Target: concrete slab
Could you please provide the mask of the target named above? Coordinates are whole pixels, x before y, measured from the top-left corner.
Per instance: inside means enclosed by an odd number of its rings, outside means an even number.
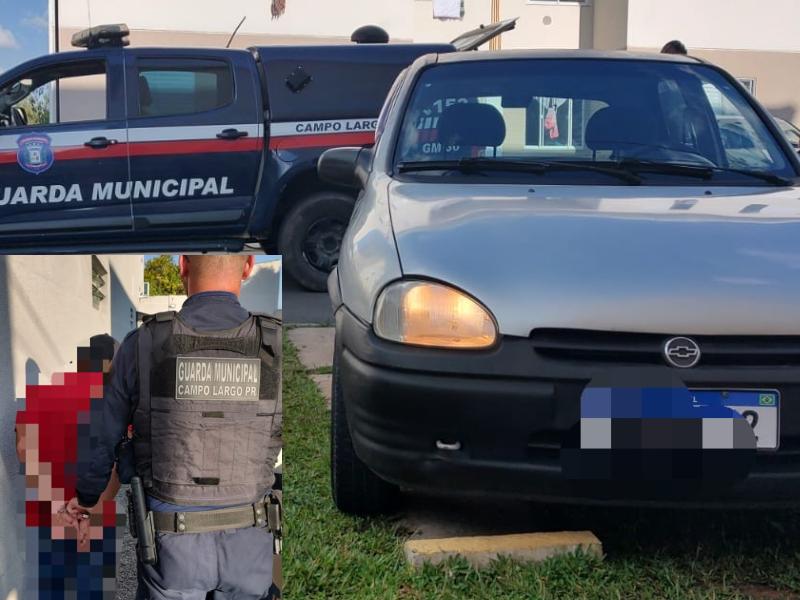
[[[302,327],[288,330],[288,336],[297,349],[301,363],[310,370],[331,366],[333,361],[334,339],[334,328],[326,327]]]
[[[311,374],[310,376],[322,393],[326,401],[326,405],[329,410],[331,407],[332,381],[332,374]]]
[[[454,556],[462,556],[475,568],[485,567],[502,555],[521,562],[539,562],[555,556],[571,553],[580,550],[602,557],[602,544],[594,534],[588,531],[563,531],[487,536],[409,540],[403,545],[407,561],[416,569],[427,563],[438,564]]]

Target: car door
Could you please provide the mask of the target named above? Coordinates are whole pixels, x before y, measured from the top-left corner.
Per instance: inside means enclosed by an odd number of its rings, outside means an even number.
[[[254,60],[248,52],[228,50],[183,50],[131,50],[133,57],[128,66],[128,100],[131,172],[134,187],[133,198],[134,229],[142,236],[177,235],[215,240],[244,233],[253,205],[263,153],[263,117]]]
[[[130,231],[132,224],[130,199],[125,193],[124,184],[129,178],[123,85],[124,68],[122,51],[88,51],[49,56],[26,64],[0,77],[0,246],[14,248],[34,244],[38,245],[80,243]]]

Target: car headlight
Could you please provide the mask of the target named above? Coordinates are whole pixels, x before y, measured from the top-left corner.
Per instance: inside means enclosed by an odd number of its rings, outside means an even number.
[[[387,340],[414,345],[462,349],[480,349],[492,346],[497,338],[497,328],[491,313],[477,301],[459,290],[437,283],[422,281],[405,281],[391,284],[379,295],[375,310],[374,327],[376,335]]]

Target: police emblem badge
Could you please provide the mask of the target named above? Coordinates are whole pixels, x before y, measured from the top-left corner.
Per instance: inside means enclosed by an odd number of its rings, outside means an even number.
[[[54,163],[54,153],[50,145],[51,143],[50,137],[44,134],[33,133],[21,136],[17,140],[18,147],[17,158],[18,163],[22,169],[30,173],[39,174],[48,170]]]

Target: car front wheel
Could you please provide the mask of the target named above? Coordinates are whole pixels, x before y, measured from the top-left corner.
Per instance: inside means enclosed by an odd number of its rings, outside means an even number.
[[[334,358],[332,382],[331,439],[331,479],[333,500],[337,508],[345,513],[362,516],[387,513],[395,509],[399,502],[400,493],[398,487],[381,479],[366,466],[355,453],[348,426],[340,374],[340,362],[338,349]]]

